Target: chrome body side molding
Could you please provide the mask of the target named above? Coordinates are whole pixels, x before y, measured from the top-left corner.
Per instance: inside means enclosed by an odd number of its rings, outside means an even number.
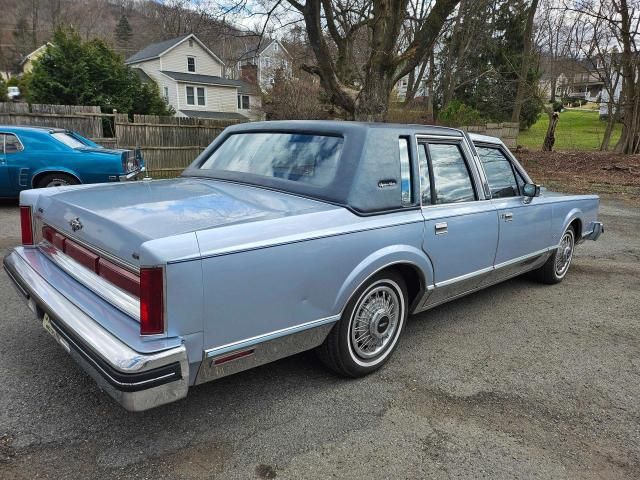
[[[421,312],[447,302],[509,279],[537,268],[544,264],[550,254],[558,246],[554,246],[486,268],[436,284],[427,290],[416,308],[412,312],[413,314]]]
[[[205,351],[195,382],[197,384],[224,377],[239,372],[317,347],[322,344],[333,326],[339,320],[340,314],[296,326]]]

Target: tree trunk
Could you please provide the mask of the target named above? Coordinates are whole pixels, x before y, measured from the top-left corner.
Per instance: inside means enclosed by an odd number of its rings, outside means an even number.
[[[389,97],[392,91],[393,86],[392,79],[388,76],[381,79],[376,76],[370,76],[356,99],[353,115],[353,119],[357,121],[378,122],[384,122],[388,113],[389,101]]]
[[[614,114],[613,102],[611,100],[608,102],[607,109],[608,114],[607,118],[607,122],[604,134],[603,139],[600,146],[600,151],[607,151],[609,148],[612,134],[615,123],[617,113]]]
[[[631,30],[631,18],[628,5],[626,0],[620,0],[617,10],[620,15],[620,28],[619,39],[622,44],[621,64],[622,76],[621,109],[623,127],[621,135],[615,150],[625,154],[633,154],[638,152],[640,147],[639,131],[640,127],[640,103],[639,92],[640,86],[637,79],[638,72],[636,67],[634,49]]]
[[[554,112],[550,115],[548,128],[545,137],[542,149],[542,151],[553,151],[553,147],[555,143],[555,132],[559,119],[559,114],[556,112]]]
[[[513,108],[511,122],[520,122],[520,114],[525,95],[528,85],[527,75],[529,70],[529,66],[533,43],[533,29],[534,19],[538,4],[538,0],[532,0],[528,13],[524,34],[523,51],[521,66],[518,81],[516,95]]]

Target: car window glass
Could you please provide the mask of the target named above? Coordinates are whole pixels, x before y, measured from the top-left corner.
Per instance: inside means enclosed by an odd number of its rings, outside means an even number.
[[[412,204],[411,174],[411,169],[409,153],[409,140],[406,138],[400,138],[399,141],[400,165],[401,179],[401,198],[403,206]]]
[[[472,201],[476,199],[471,177],[462,152],[457,144],[429,144],[428,146],[434,182],[435,204],[454,203],[468,201]]]
[[[67,133],[63,132],[56,132],[51,134],[55,139],[63,143],[71,148],[79,148],[86,147],[86,145]]]
[[[276,178],[319,186],[326,186],[335,178],[344,140],[340,137],[295,133],[239,133],[230,135],[204,162],[199,168],[205,170],[245,173],[259,176]]]
[[[518,196],[519,192],[518,186],[511,163],[499,149],[487,147],[476,147],[480,159],[483,165],[493,198],[500,198]]]
[[[418,148],[419,165],[420,173],[421,197],[422,205],[429,205],[432,203],[431,196],[431,189],[429,169],[426,152],[426,145],[420,144]]]
[[[0,134],[0,148],[3,153],[7,154],[21,152],[24,148],[22,144],[19,140],[16,135],[12,134]]]

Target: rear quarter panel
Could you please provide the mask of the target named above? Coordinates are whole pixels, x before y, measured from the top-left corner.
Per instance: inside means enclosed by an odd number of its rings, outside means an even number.
[[[598,219],[599,201],[599,197],[595,195],[565,195],[558,196],[552,204],[552,224],[551,228],[552,244],[558,244],[565,230],[574,219],[579,219],[581,223],[581,232],[576,232],[577,240],[590,231],[590,224]]]
[[[235,253],[217,249],[217,236],[226,234],[214,230],[198,232],[198,239],[203,256],[202,271],[204,294],[204,348],[210,349],[323,319],[329,322],[336,322],[350,296],[364,280],[386,265],[398,262],[413,263],[425,272],[426,282],[432,283],[432,273],[428,259],[421,249],[423,230],[423,220],[419,211],[362,218],[340,208],[341,212],[326,215],[326,220],[315,218],[314,230],[306,233],[306,238],[281,236],[283,231],[293,231],[300,219],[286,219],[262,228],[273,229],[273,237],[279,239],[269,245],[257,245]],[[227,234],[234,237],[234,227],[229,227]],[[342,216],[342,222],[336,215]]]

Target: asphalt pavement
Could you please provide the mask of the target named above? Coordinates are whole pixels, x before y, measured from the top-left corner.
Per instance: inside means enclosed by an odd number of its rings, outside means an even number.
[[[607,230],[600,240],[579,246],[565,282],[555,286],[540,285],[526,278],[517,278],[411,318],[393,358],[382,371],[362,379],[348,380],[331,375],[310,352],[191,389],[187,399],[140,414],[128,413],[103,394],[37,322],[12,287],[4,271],[0,273],[0,479],[62,478],[307,479],[521,478],[640,479],[640,211],[613,200],[604,203],[600,211]],[[16,203],[0,203],[0,254],[19,242],[19,217]]]

